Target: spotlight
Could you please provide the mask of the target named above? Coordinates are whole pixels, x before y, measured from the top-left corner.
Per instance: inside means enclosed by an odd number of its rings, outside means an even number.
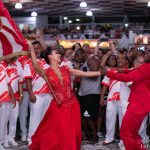
[[[87,3],[85,2],[81,2],[80,5],[81,8],[83,8],[87,7]]]
[[[71,24],[72,22],[72,20],[67,21]]]
[[[127,22],[125,25],[125,27],[128,27],[129,26]]]
[[[92,16],[93,15],[92,11],[87,11],[86,14],[86,16]]]
[[[16,9],[22,9],[22,4],[20,3],[16,3],[15,6]]]
[[[31,15],[32,17],[36,17],[37,16],[37,12],[32,12]]]
[[[64,17],[64,20],[67,20],[68,18],[69,17]]]
[[[80,27],[78,26],[75,28],[78,30],[80,30]]]
[[[76,19],[77,22],[81,21],[79,20],[81,19]]]

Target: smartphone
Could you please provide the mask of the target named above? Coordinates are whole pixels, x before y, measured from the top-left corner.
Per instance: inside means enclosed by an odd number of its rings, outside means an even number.
[[[108,42],[109,39],[107,38],[100,38],[100,42]]]
[[[143,46],[141,47],[139,47],[138,50],[140,50],[145,51],[145,47]]]

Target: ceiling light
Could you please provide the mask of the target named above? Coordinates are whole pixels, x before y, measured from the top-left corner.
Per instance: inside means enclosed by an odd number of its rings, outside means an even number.
[[[147,5],[149,8],[150,6],[150,0]]]
[[[72,23],[72,20],[67,21],[70,23]]]
[[[127,24],[126,22],[125,27],[128,27],[128,23]]]
[[[80,5],[80,7],[84,8],[87,7],[87,3],[85,2],[81,2]]]
[[[78,26],[75,28],[78,30],[80,30],[80,27]]]
[[[64,17],[64,20],[67,20],[68,18],[69,17]]]
[[[92,11],[87,11],[86,14],[86,16],[92,16],[93,15]]]
[[[22,4],[20,3],[16,3],[15,6],[16,9],[22,9]]]
[[[32,17],[36,17],[37,16],[37,12],[32,12],[31,15]]]
[[[81,19],[76,19],[77,22],[81,21],[79,20]]]

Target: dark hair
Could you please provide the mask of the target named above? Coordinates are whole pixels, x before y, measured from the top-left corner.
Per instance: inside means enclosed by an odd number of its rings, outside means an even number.
[[[48,57],[49,54],[48,51],[41,51],[40,56],[42,58],[46,61],[47,64],[50,64]]]
[[[52,49],[49,45],[46,49],[47,52],[51,54],[52,53]]]
[[[111,55],[107,58],[106,65],[106,66],[110,67],[109,66],[108,60],[109,61],[111,57],[114,57],[116,59],[116,63],[115,67],[117,67],[117,59],[116,55]]]
[[[75,52],[75,57],[77,53],[79,55],[80,55],[83,63],[84,62],[87,60],[87,56],[85,50],[81,48],[79,49]],[[74,61],[79,61],[77,60],[76,60]]]
[[[41,45],[42,44],[38,41],[34,41],[33,40],[32,45],[37,44]]]
[[[131,62],[126,54],[125,55],[124,59],[125,57],[125,59],[128,63],[128,67],[131,68],[133,67],[133,61],[134,59],[132,61],[132,62]]]
[[[49,55],[51,55],[53,51],[58,51],[58,49],[51,49],[51,47],[47,47],[45,51],[43,51],[40,53],[40,57],[44,59],[48,65],[49,63],[50,65],[50,62],[48,56]]]
[[[81,49],[81,44],[80,43],[76,43],[76,44],[75,43],[72,47],[73,52],[75,49],[75,45],[77,44],[80,46]]]

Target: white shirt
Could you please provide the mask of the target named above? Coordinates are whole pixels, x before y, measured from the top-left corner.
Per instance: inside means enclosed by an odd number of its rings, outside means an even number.
[[[6,70],[2,64],[0,64],[0,102],[9,102],[11,99],[9,94],[8,85],[9,84],[10,86],[10,81],[11,81],[7,74]]]
[[[50,92],[49,88],[45,80],[36,73],[32,65],[32,61],[31,60],[26,64],[25,64],[23,76],[25,77],[23,78],[28,78],[32,79],[32,89],[34,94],[37,94],[46,93]],[[46,69],[48,69],[50,66],[43,61],[39,60],[38,61],[38,62],[41,68]]]

